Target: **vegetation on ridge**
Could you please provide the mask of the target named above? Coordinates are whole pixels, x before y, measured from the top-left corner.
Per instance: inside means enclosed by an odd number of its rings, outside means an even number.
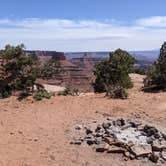
[[[120,49],[118,49],[114,52],[110,53],[110,57],[109,60],[107,60],[103,61],[96,65],[94,72],[94,74],[96,77],[94,85],[94,88],[95,92],[106,92],[106,95],[110,96],[113,98],[127,98],[127,94],[126,89],[134,87],[129,76],[129,73],[132,71],[135,60],[129,53]]]
[[[145,91],[160,90],[164,90],[165,92],[166,88],[166,43],[165,41],[161,47],[160,51],[160,55],[159,55],[158,59],[150,69],[148,70],[147,75],[144,81],[144,89]]]
[[[54,59],[54,61],[50,61],[45,64],[44,67],[41,67],[38,57],[36,55],[32,55],[30,56],[25,53],[24,49],[25,49],[24,45],[19,45],[15,47],[10,45],[6,45],[4,50],[0,50],[0,64],[1,62],[0,69],[0,98],[2,98],[9,97],[12,93],[16,92],[20,92],[21,97],[22,96],[27,96],[27,94],[33,94],[34,98],[38,100],[44,98],[50,98],[50,94],[45,90],[43,86],[37,83],[36,82],[37,78],[43,77],[42,78],[47,77],[45,78],[51,77],[54,73],[55,71],[51,69],[56,67],[54,66],[60,67],[60,65],[55,65],[57,64]],[[37,93],[34,88],[36,85]]]

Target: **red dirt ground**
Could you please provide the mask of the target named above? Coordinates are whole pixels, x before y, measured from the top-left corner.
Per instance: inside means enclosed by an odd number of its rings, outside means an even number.
[[[129,90],[129,99],[125,100],[116,100],[105,98],[103,94],[99,95],[93,94],[89,94],[76,97],[68,96],[57,96],[50,99],[37,102],[34,101],[30,98],[20,102],[14,97],[7,99],[0,100],[0,166],[122,166],[157,165],[150,162],[138,160],[130,161],[124,161],[120,155],[96,154],[91,147],[74,146],[69,144],[70,141],[69,130],[71,126],[78,122],[89,118],[93,118],[100,114],[108,114],[114,117],[134,118],[138,118],[156,126],[166,132],[166,93],[143,93],[140,89],[142,85],[142,76],[138,75],[132,75],[135,85],[133,89]]]

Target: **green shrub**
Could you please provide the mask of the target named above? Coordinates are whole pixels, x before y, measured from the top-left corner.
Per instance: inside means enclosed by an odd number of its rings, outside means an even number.
[[[94,91],[99,93],[106,92],[107,95],[109,95],[114,98],[126,98],[124,97],[128,95],[124,95],[126,90],[124,89],[128,89],[133,87],[133,85],[129,76],[129,74],[132,71],[135,60],[129,53],[120,49],[119,49],[114,52],[110,53],[110,57],[109,60],[106,60],[101,62],[95,66],[94,74],[96,78],[94,84],[93,83],[94,89]]]
[[[146,77],[144,81],[144,85],[143,89],[146,91],[157,90],[164,90],[165,92],[166,88],[166,43],[165,41],[160,50],[160,54],[158,59],[151,68],[150,67],[146,74]]]
[[[41,84],[36,84],[36,80],[37,78],[46,77],[50,77],[61,69],[59,63],[54,60],[50,60],[48,63],[47,62],[43,68],[40,65],[39,59],[36,54],[31,55],[27,55],[24,49],[25,49],[24,45],[20,45],[16,46],[6,45],[4,50],[0,50],[0,58],[2,62],[2,64],[0,67],[0,98],[4,98],[9,96],[13,93],[11,92],[19,91],[20,95],[17,99],[22,99],[29,95],[33,95],[36,100],[40,100],[43,98],[50,98],[52,94],[48,93]],[[37,91],[33,94],[35,85],[36,85],[37,89]]]
[[[61,95],[65,96],[72,95],[70,96],[75,96],[79,95],[79,90],[76,88],[71,89],[73,88],[67,88],[69,87],[65,88],[65,90],[61,92],[58,93],[59,97]]]
[[[42,98],[50,99],[53,94],[50,93],[45,90],[40,90],[36,91],[33,95],[33,98],[38,101],[44,99]]]
[[[146,73],[146,69],[144,68],[133,68],[132,73],[140,74],[141,75],[145,75]]]
[[[124,99],[126,99],[128,96],[127,90],[122,87],[116,86],[118,87],[110,87],[112,88],[108,89],[107,93],[109,94],[106,94],[112,98],[117,99],[117,98]]]
[[[11,94],[11,89],[7,83],[7,82],[1,79],[0,80],[0,99],[9,97]]]

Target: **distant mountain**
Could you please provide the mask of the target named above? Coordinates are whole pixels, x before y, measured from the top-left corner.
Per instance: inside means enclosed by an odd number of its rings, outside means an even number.
[[[65,53],[65,56],[70,59],[75,58],[79,58],[86,54],[91,57],[98,57],[103,58],[101,57],[105,58],[109,56],[109,52],[105,51],[101,52],[69,52]],[[159,54],[159,50],[149,50],[147,51],[128,51],[136,58],[145,58],[147,60],[152,61],[156,60]]]
[[[104,59],[109,58],[109,52],[105,51],[101,52],[67,52],[67,53],[52,51],[36,51],[28,50],[30,51],[25,51],[29,54],[37,54],[44,63],[50,57],[58,59],[66,59],[74,61],[78,61],[78,59],[77,60],[75,58],[81,58],[85,56],[89,57],[91,61],[95,61],[94,62]],[[135,65],[142,67],[146,67],[153,64],[154,62],[157,58],[159,54],[159,50],[150,50],[148,51],[130,51],[130,54],[137,60],[137,64]],[[74,58],[75,60],[73,60]]]
[[[157,58],[159,54],[159,50],[149,50],[147,51],[130,51],[130,53],[137,61],[137,66],[146,67],[153,64],[154,62]],[[102,58],[104,59],[109,57],[109,52],[105,52],[107,51],[103,52],[71,52],[65,53],[65,57],[66,55],[67,59],[80,58],[84,56],[85,55],[89,56],[87,57],[96,58]]]
[[[139,59],[153,62],[158,58],[159,54],[159,50],[153,50],[151,51],[130,51],[131,54],[137,59]]]
[[[65,57],[66,55],[67,59],[78,58],[80,58],[84,56],[84,55],[88,55],[88,57],[95,58],[105,58],[109,57],[109,52],[67,52],[66,54],[65,52]]]

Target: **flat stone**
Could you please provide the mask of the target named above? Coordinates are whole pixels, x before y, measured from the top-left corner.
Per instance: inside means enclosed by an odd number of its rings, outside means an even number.
[[[96,146],[96,152],[104,152],[108,150],[109,149],[109,145],[107,143],[103,143]]]
[[[107,152],[108,153],[125,153],[126,149],[125,149],[121,147],[113,146],[114,145],[110,146],[109,147],[109,148]]]
[[[133,153],[136,157],[146,157],[153,152],[152,151],[152,150],[150,145],[136,145],[134,147],[133,145],[130,149],[132,154]]]
[[[160,151],[160,152],[166,149],[166,141],[161,141],[161,142],[157,140],[155,140],[154,142],[153,140],[152,150],[155,151]]]

